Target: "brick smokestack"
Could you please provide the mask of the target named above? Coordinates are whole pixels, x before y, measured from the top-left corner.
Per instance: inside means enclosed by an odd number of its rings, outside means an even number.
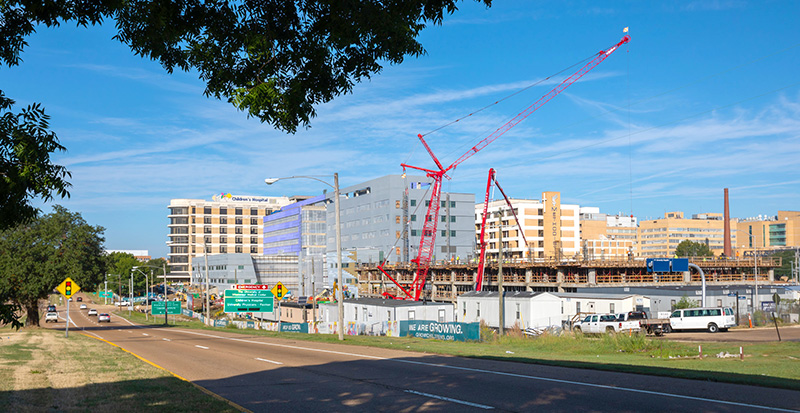
[[[724,188],[724,245],[723,252],[726,257],[731,257],[732,254],[731,243],[730,212],[729,209],[729,195],[728,188]]]

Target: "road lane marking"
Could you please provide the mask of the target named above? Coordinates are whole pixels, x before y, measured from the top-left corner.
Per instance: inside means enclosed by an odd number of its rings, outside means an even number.
[[[208,347],[197,345],[194,346],[202,349],[209,349],[209,347]]]
[[[281,365],[285,363],[269,360],[261,358],[254,358],[257,360],[266,362],[278,365]]]
[[[147,363],[157,368],[165,371],[177,378],[189,383],[201,391],[215,398],[228,404],[239,411],[247,413],[253,413],[252,411],[205,388],[173,372],[142,357],[116,344],[101,338],[96,338],[122,350]]]
[[[461,404],[465,405],[489,410],[490,409],[494,409],[494,407],[465,401],[452,398],[425,393],[406,389],[405,392],[418,395],[450,402]]]
[[[148,336],[150,335],[146,333],[142,333],[142,335],[147,336]]]
[[[170,339],[164,338],[162,339],[165,341],[172,341]]]
[[[369,359],[382,360],[419,365],[488,374],[542,381],[598,388],[653,395],[673,398],[699,401],[767,410],[797,413],[797,410],[785,409],[773,407],[699,397],[666,393],[649,390],[645,390],[582,382],[511,373],[472,368],[397,359],[353,353],[311,348],[241,339],[214,335],[184,330],[172,330],[172,331],[234,341],[300,350],[332,354],[336,354]]]

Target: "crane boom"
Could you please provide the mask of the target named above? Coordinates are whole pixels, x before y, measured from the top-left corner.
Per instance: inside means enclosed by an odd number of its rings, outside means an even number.
[[[433,180],[430,202],[427,209],[417,257],[411,261],[417,263],[417,274],[413,279],[411,292],[386,272],[384,268],[385,261],[377,267],[385,275],[406,295],[405,299],[418,301],[426,283],[426,279],[433,254],[440,204],[442,177],[448,177],[447,173],[484,148],[526,118],[598,65],[622,45],[630,41],[630,36],[626,35],[616,45],[601,51],[590,61],[533,104],[471,148],[467,152],[445,169],[421,134],[418,137],[439,170],[434,170],[402,164],[403,169],[410,168],[422,171]]]

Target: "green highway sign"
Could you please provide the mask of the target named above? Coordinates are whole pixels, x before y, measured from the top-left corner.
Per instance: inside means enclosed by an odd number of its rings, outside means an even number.
[[[274,297],[271,291],[265,290],[230,290],[225,290],[224,297],[224,312],[228,313],[245,312],[274,312]]]
[[[177,315],[181,314],[181,301],[167,301],[167,315]],[[164,306],[165,301],[154,301],[151,305],[151,314],[156,315],[163,315],[165,311]]]
[[[110,291],[100,291],[99,293],[99,297],[104,298],[111,298],[113,297],[113,293]]]

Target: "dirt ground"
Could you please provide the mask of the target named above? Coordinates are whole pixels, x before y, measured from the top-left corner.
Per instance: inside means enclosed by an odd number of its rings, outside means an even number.
[[[683,341],[696,341],[701,342],[706,341],[729,342],[765,342],[778,341],[778,335],[774,325],[769,327],[747,328],[741,328],[731,329],[725,332],[710,333],[706,331],[678,332],[674,332],[664,335],[664,339]],[[778,324],[781,341],[800,341],[800,325],[793,325],[787,326]]]

